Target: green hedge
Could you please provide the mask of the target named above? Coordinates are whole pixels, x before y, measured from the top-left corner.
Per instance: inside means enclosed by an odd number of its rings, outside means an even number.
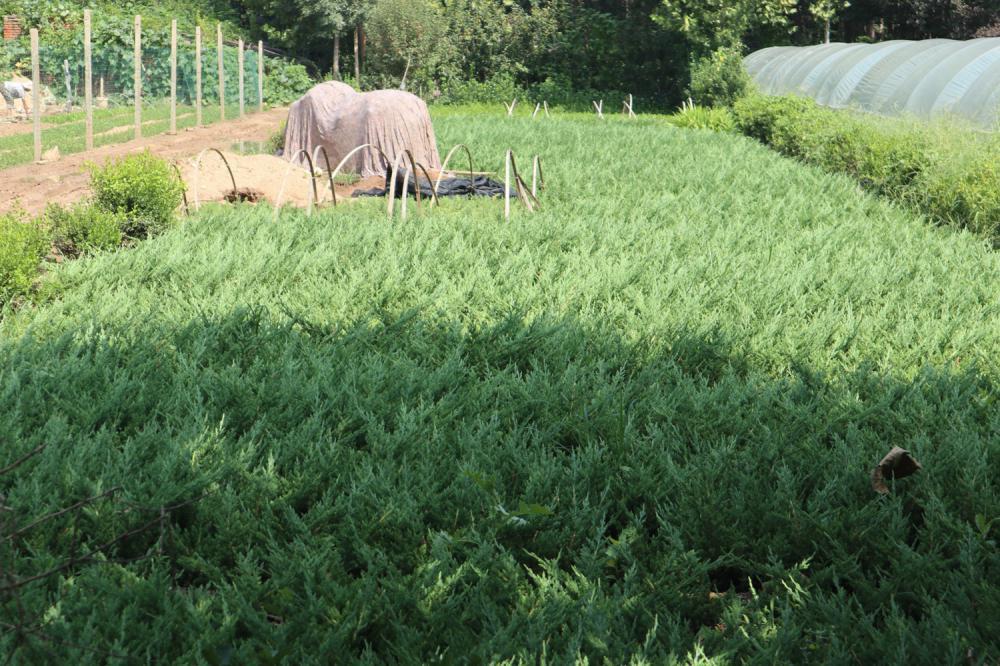
[[[22,213],[0,215],[0,312],[11,305],[15,306],[32,296],[42,262],[52,248],[67,258],[89,255],[119,247],[163,232],[176,222],[175,213],[182,200],[183,184],[166,161],[146,151],[108,162],[104,166],[90,165],[94,197],[69,207],[51,204],[42,217],[32,220]]]
[[[4,307],[27,296],[37,276],[38,266],[49,249],[49,241],[47,232],[40,223],[24,219],[19,214],[0,215],[0,307]]]
[[[832,172],[844,173],[856,179],[867,189],[916,209],[937,222],[966,228],[989,237],[995,245],[1000,245],[1000,149],[1000,139],[950,120],[928,124],[906,119],[892,119],[830,109],[802,97],[771,97],[755,94],[738,100],[733,108],[737,129],[783,153]]]

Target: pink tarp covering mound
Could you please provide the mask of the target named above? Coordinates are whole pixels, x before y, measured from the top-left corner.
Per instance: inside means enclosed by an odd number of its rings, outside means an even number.
[[[340,82],[326,82],[314,87],[291,106],[286,130],[284,152],[285,157],[305,167],[307,160],[299,151],[304,150],[312,156],[318,145],[324,145],[333,168],[353,149],[364,144],[374,144],[392,159],[404,150],[410,150],[414,160],[428,169],[440,169],[440,161],[432,125],[426,105],[419,97],[403,91],[385,90],[361,93]],[[368,147],[354,154],[343,169],[365,177],[384,174],[389,166],[377,150]],[[321,155],[315,167],[325,169],[326,165]]]

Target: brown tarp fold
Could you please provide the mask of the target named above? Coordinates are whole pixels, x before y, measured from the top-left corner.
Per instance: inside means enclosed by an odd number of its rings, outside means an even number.
[[[333,168],[353,149],[364,144],[374,144],[393,160],[404,150],[410,150],[414,160],[430,170],[440,168],[440,159],[429,114],[425,103],[419,97],[403,91],[387,90],[358,93],[342,82],[326,82],[316,86],[291,106],[285,136],[284,157],[302,166],[309,164],[300,151],[305,149],[311,157],[319,144],[324,146]],[[378,150],[367,148],[355,153],[343,169],[366,177],[384,174],[389,166]],[[326,165],[321,156],[315,167],[325,169]]]

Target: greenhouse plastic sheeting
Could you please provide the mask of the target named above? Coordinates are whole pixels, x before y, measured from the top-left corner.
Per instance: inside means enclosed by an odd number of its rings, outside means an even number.
[[[943,114],[960,116],[980,126],[996,129],[1000,104],[1000,38],[985,38],[965,41],[938,39],[919,41],[896,40],[873,44],[849,44],[837,43],[805,47],[771,47],[752,53],[744,59],[745,67],[760,89],[767,94],[798,94],[811,97],[821,104],[836,108],[852,108],[887,115],[908,115],[925,118]]]

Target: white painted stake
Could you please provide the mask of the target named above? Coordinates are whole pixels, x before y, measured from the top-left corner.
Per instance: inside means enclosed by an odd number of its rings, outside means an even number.
[[[622,112],[630,118],[636,118],[636,115],[633,111],[633,95],[629,93],[628,100],[623,103],[623,107]]]
[[[534,197],[537,197],[537,184],[539,173],[539,158],[536,154],[533,159],[532,172],[532,179],[531,192]]]
[[[134,26],[134,121],[135,125],[134,132],[134,139],[139,140],[142,136],[142,93],[141,70],[141,16],[136,14]]]
[[[85,149],[89,151],[94,149],[93,114],[92,48],[91,10],[85,8],[84,13],[84,68],[85,72],[84,91],[85,131]]]
[[[533,120],[537,115],[541,106],[540,103],[536,103],[536,107],[532,115]]]
[[[39,101],[41,96],[40,64],[39,49],[39,37],[37,28],[31,28],[30,33],[32,68],[32,82],[33,86],[32,93],[33,130],[34,140],[34,162],[40,162],[42,155],[41,124],[41,110]]]
[[[517,100],[515,97],[509,105],[505,102],[502,102],[507,110],[507,116],[510,117],[512,116]]]
[[[599,118],[603,119],[604,117],[602,112],[603,106],[603,100],[600,100],[600,102],[594,101],[593,104],[597,114]]]
[[[547,105],[547,101],[543,101],[543,106],[544,112],[546,117],[549,117],[549,110]]]

